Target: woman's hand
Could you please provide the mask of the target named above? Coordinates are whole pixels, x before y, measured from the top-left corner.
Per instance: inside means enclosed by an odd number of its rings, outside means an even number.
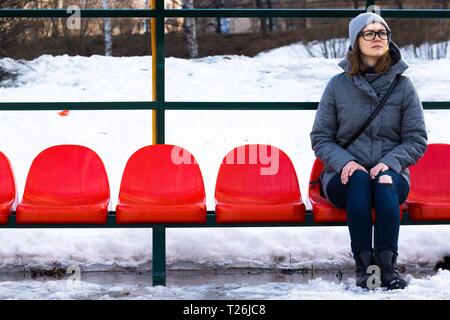
[[[354,161],[350,161],[343,167],[341,175],[341,183],[345,185],[348,181],[349,177],[353,174],[353,172],[357,170],[361,170],[367,173],[368,173],[366,169],[365,168]]]
[[[389,167],[385,164],[381,162],[380,162],[372,168],[371,167],[370,174],[371,179],[373,179],[380,173],[378,172],[383,172],[389,170]]]

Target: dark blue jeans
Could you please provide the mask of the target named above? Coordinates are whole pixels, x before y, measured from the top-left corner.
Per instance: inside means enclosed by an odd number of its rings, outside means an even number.
[[[391,170],[381,172],[372,180],[369,174],[361,170],[356,170],[349,179],[346,185],[341,183],[341,174],[336,174],[329,183],[327,187],[327,192],[331,202],[336,207],[347,210],[347,218],[351,241],[351,248],[353,253],[356,254],[366,251],[373,251],[372,244],[372,208],[375,208],[376,215],[375,224],[375,246],[378,252],[385,250],[389,250],[395,253],[398,251],[398,241],[400,222],[399,209],[399,205],[405,201],[409,192],[408,183],[404,177]],[[389,175],[392,179],[392,183],[379,183],[379,177],[383,175]]]

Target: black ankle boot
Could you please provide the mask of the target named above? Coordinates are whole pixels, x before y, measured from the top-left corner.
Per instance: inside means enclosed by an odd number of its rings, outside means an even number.
[[[376,258],[376,261],[381,270],[381,280],[382,286],[390,290],[395,289],[404,289],[407,285],[406,281],[401,277],[396,269],[396,264],[397,256],[393,251],[386,250],[379,253]]]
[[[367,269],[370,265],[375,264],[373,259],[372,252],[370,251],[366,251],[355,255],[354,256],[356,267],[356,285],[362,288],[368,288],[367,286],[367,282],[371,274],[367,273]]]

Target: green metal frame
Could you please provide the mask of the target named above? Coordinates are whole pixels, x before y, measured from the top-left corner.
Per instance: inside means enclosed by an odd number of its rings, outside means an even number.
[[[307,210],[305,222],[254,222],[232,223],[217,223],[216,218],[215,211],[207,211],[206,223],[202,224],[198,223],[146,223],[124,224],[117,223],[115,211],[108,212],[107,220],[106,224],[16,224],[16,217],[14,212],[9,216],[7,224],[0,224],[0,229],[32,229],[47,228],[51,229],[62,228],[146,228],[157,228],[161,227],[162,229],[169,228],[202,228],[221,227],[219,228],[236,227],[316,227],[321,226],[325,227],[340,226],[347,226],[346,222],[315,222],[312,210]],[[403,211],[402,216],[401,225],[446,225],[450,224],[450,220],[429,220],[423,221],[411,220],[407,211]]]
[[[171,102],[165,100],[165,18],[178,17],[221,17],[244,18],[277,17],[300,18],[350,18],[366,11],[361,9],[164,9],[164,0],[157,0],[155,9],[80,9],[81,18],[156,18],[156,24],[156,100],[145,102],[48,102],[29,103],[25,102],[5,103],[0,103],[0,111],[47,110],[152,110],[156,110],[156,142],[162,145],[165,141],[165,110],[317,110],[318,102]],[[152,273],[153,285],[166,285],[166,228],[181,228],[188,227],[192,228],[215,227],[269,227],[344,226],[347,223],[314,223],[312,212],[308,210],[305,223],[263,223],[217,224],[214,211],[208,211],[206,224],[116,224],[115,212],[109,212],[107,222],[103,225],[71,224],[20,225],[16,223],[15,214],[11,215],[6,225],[0,225],[0,228],[152,228],[153,232]],[[450,18],[450,10],[426,9],[381,9],[381,13],[384,18],[410,18],[446,19]],[[0,18],[68,18],[73,14],[62,9],[0,9]],[[407,212],[404,211],[401,225],[423,225],[450,224],[450,221],[411,221]],[[438,101],[436,102],[423,102],[424,109],[450,109],[450,101]],[[366,8],[375,4],[375,0],[366,0]]]
[[[146,102],[131,102],[126,101],[122,102],[29,102],[0,102],[0,111],[30,111],[59,110],[63,109],[70,110],[167,110],[202,110],[206,111],[219,110],[317,110],[318,102],[158,102],[154,101]],[[422,103],[424,109],[433,110],[441,110],[450,109],[450,101],[431,101]],[[159,135],[164,135],[162,130]]]

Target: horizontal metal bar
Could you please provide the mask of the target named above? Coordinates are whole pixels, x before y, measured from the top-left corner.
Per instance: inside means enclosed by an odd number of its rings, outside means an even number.
[[[318,102],[164,102],[163,107],[167,110],[316,110],[318,106]],[[450,102],[449,107],[450,109]]]
[[[169,9],[164,11],[164,16],[169,17],[217,17],[250,18],[269,17],[306,18],[304,17],[313,18],[342,17],[353,17],[366,11],[363,9]]]
[[[146,9],[80,9],[80,14],[81,18],[105,18],[109,17],[114,18],[151,18],[157,16],[156,10]],[[67,18],[73,15],[74,12],[66,9],[0,9],[0,18]]]
[[[164,102],[160,107],[169,110],[317,110],[319,102]],[[433,101],[427,102],[422,102],[423,108],[429,110],[450,109],[450,101]]]
[[[314,18],[350,18],[367,11],[364,9],[182,9],[170,9],[163,12],[165,17],[223,17],[248,18],[269,17]],[[385,18],[450,18],[450,9],[381,9],[380,14]]]
[[[422,101],[423,108],[426,110],[435,110],[450,109],[450,101],[429,101],[431,102],[424,101],[423,103]]]
[[[316,110],[318,106],[318,102],[164,102],[158,103],[151,101],[146,102],[4,102],[0,103],[0,111],[34,111],[57,110],[147,110],[154,109],[177,110]],[[443,110],[450,109],[450,101],[431,101],[429,102],[422,102],[424,109],[429,110]]]
[[[446,19],[450,18],[450,9],[403,9],[399,10],[393,9],[381,9],[380,14],[382,16],[385,18],[414,18],[435,19],[433,18],[442,19],[440,18]]]
[[[128,102],[123,102],[4,102],[0,103],[0,111],[34,111],[57,110],[148,110],[157,108],[157,103],[152,101],[144,102]]]
[[[17,224],[15,213],[10,215],[7,224],[0,224],[0,229],[26,229],[49,228],[135,228],[152,228],[156,227],[173,228],[213,228],[258,227],[319,227],[342,226],[347,226],[347,222],[327,222],[321,223],[314,221],[312,210],[307,210],[305,222],[298,223],[294,222],[258,222],[228,223],[220,223],[216,222],[216,216],[214,211],[208,211],[206,223],[203,224],[199,223],[146,223],[124,224],[120,224],[116,222],[115,211],[109,211],[106,224],[21,224]],[[450,224],[450,220],[411,221],[408,212],[403,212],[403,216],[401,221],[401,225],[446,225]]]
[[[107,17],[116,18],[145,18],[160,17],[164,18],[177,17],[220,17],[243,18],[275,17],[298,18],[350,18],[364,12],[364,9],[168,9],[159,11],[151,9],[80,9],[81,18],[103,18]],[[69,18],[74,12],[69,12],[65,9],[0,9],[0,18]],[[385,18],[450,18],[450,9],[381,9],[380,14]]]

